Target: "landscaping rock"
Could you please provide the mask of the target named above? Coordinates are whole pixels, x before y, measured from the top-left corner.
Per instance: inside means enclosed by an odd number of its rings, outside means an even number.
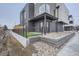
[[[36,52],[32,52],[34,53],[31,55],[36,56],[52,56],[54,52],[54,47],[47,44],[47,43],[40,41],[38,42],[36,42],[32,44],[35,48]]]

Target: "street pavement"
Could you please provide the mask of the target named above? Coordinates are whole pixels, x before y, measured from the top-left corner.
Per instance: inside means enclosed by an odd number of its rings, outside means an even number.
[[[76,32],[75,36],[69,40],[69,41],[60,51],[57,55],[58,56],[79,56],[79,32]]]

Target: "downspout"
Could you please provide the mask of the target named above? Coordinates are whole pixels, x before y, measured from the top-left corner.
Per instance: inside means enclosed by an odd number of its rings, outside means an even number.
[[[47,26],[46,21],[46,13],[44,16],[44,34],[46,35],[47,30],[46,29]],[[45,4],[45,14],[46,12],[46,2]]]
[[[22,29],[23,33],[23,37],[24,35],[24,9],[22,12],[22,16],[23,22],[22,20],[23,24],[22,22],[23,26],[23,31]]]
[[[28,18],[29,16],[28,13],[26,13],[26,38],[28,38],[28,20],[30,19]],[[29,10],[28,9],[29,9],[29,7],[28,8],[27,10],[29,12]],[[28,5],[29,6],[29,5]]]
[[[56,7],[57,11],[57,16],[56,27],[56,32],[58,32],[58,24],[59,12],[59,6]]]
[[[46,35],[46,14],[44,14],[43,18],[44,16],[44,22],[43,25],[44,23],[43,28],[43,35]],[[45,12],[43,13],[46,13],[46,2],[45,5],[45,10],[44,8]]]

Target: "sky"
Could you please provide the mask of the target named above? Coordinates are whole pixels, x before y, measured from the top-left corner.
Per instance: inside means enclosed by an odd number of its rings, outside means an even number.
[[[75,25],[79,25],[79,3],[67,3],[65,4],[69,10],[69,13],[73,16],[74,24]]]
[[[13,3],[3,3],[1,4],[0,2],[0,23],[3,27],[3,25],[7,25],[9,27],[7,28],[12,28],[16,25],[20,23],[20,12],[24,6],[26,4],[20,3],[15,3],[17,4]],[[69,10],[69,12],[72,16],[73,14],[74,21],[75,26],[76,25],[79,24],[79,4],[75,3],[65,3],[66,6]]]
[[[20,12],[24,6],[26,4],[20,3],[3,3],[1,4],[0,2],[0,23],[3,27],[3,25],[7,25],[9,29],[10,28],[13,28],[15,25],[20,23]]]

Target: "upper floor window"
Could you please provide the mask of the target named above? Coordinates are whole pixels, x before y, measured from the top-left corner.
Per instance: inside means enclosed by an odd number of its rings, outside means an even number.
[[[26,18],[26,11],[24,9],[23,15],[24,17],[24,21]]]
[[[43,22],[40,22],[41,29],[43,26]]]
[[[50,6],[48,4],[44,4],[40,6],[39,9],[39,14],[41,14],[45,12],[50,13]]]

